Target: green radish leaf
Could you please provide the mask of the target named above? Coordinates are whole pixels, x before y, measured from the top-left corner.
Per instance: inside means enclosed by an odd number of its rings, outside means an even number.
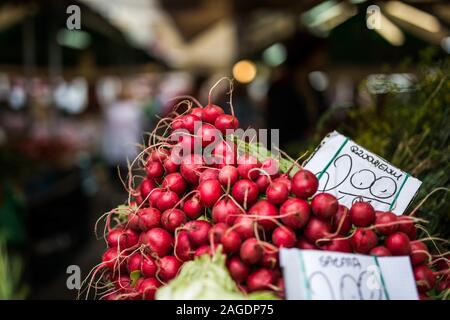
[[[140,270],[136,270],[130,273],[131,286],[135,286],[137,282],[141,277],[141,272]]]

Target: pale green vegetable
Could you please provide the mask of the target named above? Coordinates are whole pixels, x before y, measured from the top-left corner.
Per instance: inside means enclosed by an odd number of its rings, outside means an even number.
[[[236,284],[230,275],[225,265],[226,256],[222,254],[219,248],[212,258],[206,254],[184,264],[178,276],[167,284],[159,289],[156,294],[156,300],[242,300],[246,299],[263,300],[273,300],[278,298],[272,292],[266,291],[256,292],[245,296],[238,288]]]

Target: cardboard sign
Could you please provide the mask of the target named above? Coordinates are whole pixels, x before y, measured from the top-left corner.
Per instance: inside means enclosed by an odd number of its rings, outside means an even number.
[[[325,137],[315,152],[308,160],[305,168],[316,174],[319,180],[319,187],[318,192],[327,192],[336,196],[340,203],[349,207],[359,198],[372,204],[377,211],[391,211],[398,215],[403,214],[419,189],[422,182],[397,168],[382,158],[368,151],[348,138],[335,131]]]
[[[287,300],[418,300],[418,294],[409,257],[380,257],[315,250],[281,249],[280,254],[280,264],[283,269],[283,273],[286,291]]]

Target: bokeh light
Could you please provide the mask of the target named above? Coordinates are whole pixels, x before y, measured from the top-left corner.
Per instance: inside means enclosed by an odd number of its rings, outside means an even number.
[[[245,83],[249,83],[255,78],[257,70],[255,64],[252,62],[248,60],[241,60],[236,63],[233,67],[232,72],[234,77],[238,82]]]

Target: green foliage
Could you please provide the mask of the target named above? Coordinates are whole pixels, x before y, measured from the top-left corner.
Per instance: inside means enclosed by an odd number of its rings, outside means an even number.
[[[225,265],[226,256],[218,249],[211,258],[209,255],[202,255],[184,264],[178,276],[163,287],[158,290],[156,294],[156,299],[161,300],[200,300],[204,299],[211,300],[241,300],[245,299],[262,300],[272,300],[277,299],[273,293],[265,291],[255,292],[246,296],[239,290],[236,284],[230,275]]]
[[[21,258],[18,256],[12,256],[8,254],[5,242],[1,237],[0,242],[0,300],[25,299],[29,290],[21,284],[22,276],[23,264]]]
[[[265,147],[262,143],[258,142],[251,142],[249,143],[237,137],[233,136],[233,141],[237,144],[238,152],[243,153],[248,153],[257,158],[261,162],[269,158],[273,158],[278,160],[279,164],[280,170],[285,173],[293,167],[292,170],[289,172],[294,173],[296,170],[296,166],[293,166],[294,161],[293,161],[282,154],[278,157]]]
[[[434,50],[427,50],[421,53],[422,62],[414,67],[407,61],[398,68],[402,70],[410,70],[415,67],[417,79],[415,87],[409,92],[400,92],[393,86],[388,94],[371,96],[373,103],[370,107],[355,107],[342,110],[332,110],[323,116],[317,127],[315,136],[305,143],[296,153],[300,154],[306,148],[311,151],[317,146],[325,134],[335,129],[369,150],[379,155],[398,167],[408,172],[422,181],[418,194],[408,210],[410,212],[420,205],[415,215],[430,221],[425,227],[430,235],[450,240],[450,93],[450,59],[434,63]],[[434,251],[448,252],[448,242],[437,242],[429,247]],[[434,299],[449,299],[448,290],[440,294],[434,291],[428,295]],[[428,236],[424,232],[420,231],[419,238]],[[366,84],[362,83],[360,89],[365,90]]]
[[[393,164],[420,179],[423,183],[416,197],[409,210],[414,208],[428,195],[437,188],[450,188],[450,59],[438,62],[433,62],[434,50],[426,50],[421,53],[422,61],[416,68],[417,83],[411,92],[398,92],[394,86],[389,93],[383,95],[371,96],[373,103],[370,107],[357,107],[341,110],[332,110],[323,116],[316,129],[316,133],[310,140],[303,144],[303,148],[294,153],[300,154],[306,148],[311,151],[318,145],[321,140],[329,131],[336,130],[352,139],[362,146],[386,159]],[[419,209],[415,215],[431,221],[426,227],[432,234],[446,239],[450,239],[450,192],[441,190],[432,194]],[[409,62],[405,62],[399,69],[406,71],[412,68]],[[366,84],[362,83],[359,90],[365,90]]]
[[[348,114],[348,119],[340,130],[366,148],[385,158],[400,168],[412,174],[423,182],[415,201],[411,207],[414,207],[431,192],[438,187],[450,188],[450,94],[449,61],[432,66],[422,65],[419,69],[419,80],[414,91],[410,93],[390,93],[386,98],[383,104],[364,109],[352,109]],[[418,210],[418,215],[431,221],[428,227],[430,232],[446,239],[450,238],[450,194],[445,191],[439,191],[432,195]]]

